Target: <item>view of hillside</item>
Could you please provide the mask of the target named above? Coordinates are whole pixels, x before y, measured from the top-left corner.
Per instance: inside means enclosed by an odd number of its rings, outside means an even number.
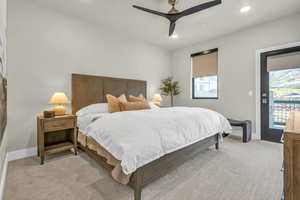
[[[270,90],[273,94],[273,98],[287,99],[291,99],[291,98],[295,99],[300,99],[300,67],[296,69],[282,70],[270,72]]]

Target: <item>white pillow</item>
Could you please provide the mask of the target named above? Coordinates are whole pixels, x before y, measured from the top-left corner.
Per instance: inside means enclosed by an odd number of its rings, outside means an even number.
[[[108,104],[106,103],[99,103],[97,104],[92,104],[83,108],[82,108],[77,112],[76,113],[77,116],[93,113],[108,113]]]
[[[151,101],[148,102],[148,103],[151,109],[159,109],[160,107],[156,105]]]

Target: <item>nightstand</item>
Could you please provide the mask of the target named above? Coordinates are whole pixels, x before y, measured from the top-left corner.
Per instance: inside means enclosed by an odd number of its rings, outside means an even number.
[[[42,164],[44,164],[45,155],[49,153],[54,153],[74,149],[75,156],[77,153],[77,119],[76,115],[71,115],[67,115],[59,116],[52,118],[45,118],[42,116],[37,116],[37,133],[38,155],[40,158]]]

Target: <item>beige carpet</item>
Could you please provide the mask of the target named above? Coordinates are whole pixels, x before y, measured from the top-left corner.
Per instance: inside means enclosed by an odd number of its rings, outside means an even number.
[[[282,145],[268,142],[256,141],[246,144],[241,143],[241,141],[233,138],[226,138],[220,150],[211,149],[203,152],[160,179],[146,187],[143,191],[143,200],[279,200],[282,190],[282,175],[280,171],[282,160]],[[65,153],[48,157],[44,165],[40,166],[37,158],[28,158],[16,161],[10,162],[8,168],[8,174],[5,192],[5,200],[132,200],[133,191],[128,187],[121,185],[115,182],[106,171],[82,152],[77,157],[69,153]]]

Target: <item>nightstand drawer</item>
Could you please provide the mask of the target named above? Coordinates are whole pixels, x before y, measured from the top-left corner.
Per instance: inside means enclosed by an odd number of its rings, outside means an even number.
[[[45,120],[44,125],[44,131],[52,131],[68,129],[74,128],[75,124],[75,122],[74,118],[61,118],[63,119],[59,119],[49,120],[50,121]]]

